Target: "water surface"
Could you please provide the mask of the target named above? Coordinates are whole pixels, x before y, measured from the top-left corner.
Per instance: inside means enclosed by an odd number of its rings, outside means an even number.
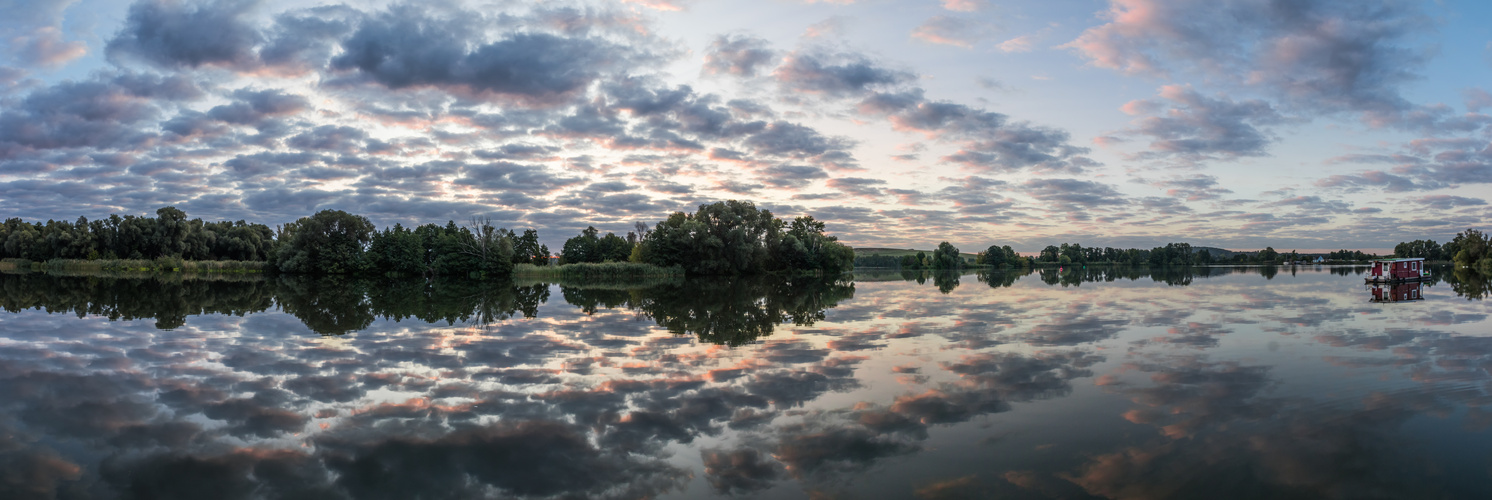
[[[696,280],[645,287],[321,279],[0,275],[0,498],[601,498],[753,496],[763,498],[1237,498],[1492,497],[1491,327],[1486,280],[1440,268],[1430,283],[1378,290],[1363,285],[1360,268],[1206,268],[1162,271],[1095,269],[949,276],[862,272],[852,280]]]

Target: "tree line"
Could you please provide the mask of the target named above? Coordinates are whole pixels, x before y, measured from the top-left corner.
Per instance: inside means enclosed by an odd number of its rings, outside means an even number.
[[[1035,257],[1021,256],[1008,245],[992,244],[976,255],[975,265],[996,268],[1027,268],[1037,265],[1078,265],[1101,264],[1141,266],[1184,266],[1232,263],[1237,264],[1272,264],[1300,260],[1302,256],[1298,252],[1281,253],[1271,247],[1255,252],[1233,252],[1231,256],[1216,256],[1208,249],[1194,247],[1187,243],[1170,243],[1164,246],[1147,249],[1132,248],[1128,249],[1088,247],[1075,243],[1045,246]],[[946,241],[940,243],[931,255],[921,251],[914,255],[906,255],[899,258],[886,255],[856,257],[855,265],[865,267],[895,267],[906,270],[937,269],[957,269],[965,266],[966,261],[960,258],[958,249]],[[1333,252],[1331,257],[1346,260],[1365,260],[1371,257],[1362,253],[1343,250],[1344,256]]]
[[[1459,233],[1450,241],[1438,245],[1434,240],[1418,240],[1400,243],[1395,246],[1394,255],[1400,258],[1424,258],[1431,261],[1451,261],[1458,267],[1469,267],[1483,274],[1492,275],[1492,238],[1478,230],[1471,228]]]
[[[91,221],[81,216],[74,222],[49,220],[45,223],[29,223],[17,218],[10,218],[0,225],[0,257],[38,261],[57,259],[154,259],[162,257],[175,257],[189,260],[218,261],[222,260],[263,261],[268,259],[276,244],[276,233],[266,225],[235,221],[207,222],[200,219],[188,219],[185,213],[173,207],[165,207],[156,211],[157,217],[122,216],[116,215]]]
[[[276,228],[243,222],[208,222],[191,218],[174,206],[157,209],[157,217],[117,216],[93,221],[29,223],[14,217],[0,226],[0,259],[24,259],[29,261],[123,259],[227,260],[265,262],[274,271],[298,274],[455,275],[508,276],[517,264],[549,265],[552,255],[532,228],[519,232],[493,226],[489,219],[474,218],[467,224],[429,224],[408,228],[398,224],[379,231],[368,218],[339,210],[324,210]],[[663,267],[681,266],[688,275],[734,275],[788,272],[836,274],[853,269],[853,251],[825,232],[825,224],[807,215],[787,222],[748,201],[729,201],[703,205],[694,213],[677,212],[651,227],[641,222],[624,238],[608,232],[604,237],[592,226],[566,241],[559,255],[560,263],[638,262]]]

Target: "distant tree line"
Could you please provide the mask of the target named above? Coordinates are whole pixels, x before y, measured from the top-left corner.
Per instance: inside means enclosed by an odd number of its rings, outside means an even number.
[[[1128,249],[1084,247],[1076,243],[1064,243],[1059,246],[1050,244],[1037,255],[1036,262],[1042,263],[1066,265],[1079,264],[1115,264],[1141,266],[1179,266],[1212,264],[1216,261],[1210,251],[1196,250],[1188,243],[1170,243],[1162,247],[1155,247],[1149,250],[1133,248]],[[1258,253],[1261,260],[1273,261],[1279,256],[1272,247]]]
[[[1036,265],[1117,265],[1162,267],[1222,264],[1275,264],[1305,260],[1305,256],[1295,251],[1284,253],[1270,247],[1254,252],[1231,252],[1215,255],[1211,249],[1194,247],[1188,243],[1172,243],[1151,249],[1099,247],[1086,247],[1076,243],[1045,246],[1035,257],[1021,256],[1008,245],[992,244],[976,256],[974,264],[994,268],[1027,268]],[[905,255],[899,258],[887,255],[872,255],[856,257],[856,266],[873,267],[896,267],[904,270],[951,269],[963,266],[964,260],[958,258],[958,250],[944,241],[932,255],[920,251],[915,255]],[[1324,255],[1326,259],[1340,261],[1366,261],[1377,256],[1359,251],[1342,250]]]

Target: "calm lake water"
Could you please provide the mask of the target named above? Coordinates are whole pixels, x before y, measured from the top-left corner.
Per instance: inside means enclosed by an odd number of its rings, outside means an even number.
[[[1492,498],[1492,305],[1485,280],[1439,268],[1434,282],[1379,291],[1362,284],[1361,268],[1207,268],[1161,272],[1078,270],[940,277],[862,272],[853,280],[699,280],[642,288],[323,280],[273,278],[173,279],[0,274],[0,498],[698,498],[736,495],[772,498]]]

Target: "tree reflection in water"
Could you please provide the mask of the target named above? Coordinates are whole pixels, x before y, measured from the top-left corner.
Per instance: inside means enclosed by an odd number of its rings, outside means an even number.
[[[778,324],[789,323],[799,326],[809,326],[824,318],[824,311],[854,296],[854,284],[837,279],[806,276],[786,278],[758,277],[692,279],[678,285],[663,285],[629,290],[606,287],[561,286],[562,294],[568,303],[580,306],[585,313],[592,314],[600,307],[611,308],[623,307],[637,311],[652,319],[660,326],[677,335],[693,335],[703,342],[732,346],[740,346],[772,334]]]

